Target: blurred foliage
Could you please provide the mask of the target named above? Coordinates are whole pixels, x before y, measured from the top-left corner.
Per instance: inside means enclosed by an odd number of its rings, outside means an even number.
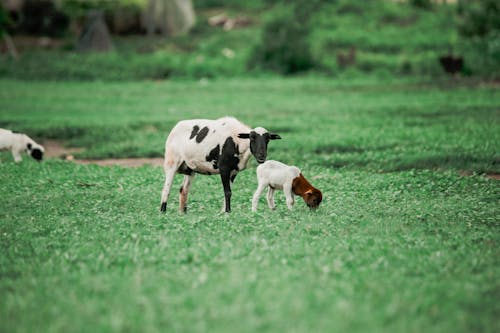
[[[458,7],[459,21],[458,26],[460,34],[466,37],[486,37],[492,33],[500,31],[500,3],[496,0],[471,0],[463,1],[463,0],[459,2]]]
[[[276,15],[269,20],[264,26],[260,43],[255,48],[249,60],[249,67],[270,70],[282,74],[291,74],[308,70],[314,67],[315,63],[312,55],[309,41],[309,37],[311,30],[310,21],[311,17],[319,7],[320,1],[301,0],[292,2],[293,6],[285,2],[283,9],[276,11]]]
[[[76,16],[76,17],[85,15],[86,11],[90,9],[99,9],[111,11],[121,7],[144,8],[146,5],[148,0],[57,0],[57,2],[61,8],[63,8],[65,12],[72,16]]]
[[[460,1],[457,8],[458,16],[458,32],[463,38],[461,48],[466,60],[467,69],[473,74],[489,77],[496,78],[500,77],[500,3],[495,0],[469,0],[467,1]]]
[[[428,9],[432,7],[432,1],[430,0],[410,0],[410,3],[414,6],[416,7]]]
[[[2,37],[5,29],[5,26],[7,22],[7,15],[5,10],[3,6],[0,6],[0,37]]]
[[[115,53],[83,56],[73,53],[74,36],[67,36],[57,48],[22,52],[16,66],[8,58],[0,56],[0,75],[22,79],[130,80],[139,79],[163,79],[176,77],[209,78],[248,75],[259,75],[268,71],[287,74],[308,70],[332,76],[360,76],[368,74],[383,77],[398,75],[420,75],[437,77],[444,75],[437,59],[451,50],[465,57],[466,74],[498,78],[500,43],[495,25],[498,8],[494,1],[478,1],[456,4],[432,3],[432,7],[420,6],[415,3],[380,0],[365,1],[359,0],[312,1],[266,0],[247,2],[232,0],[193,0],[198,21],[189,35],[172,38],[146,38],[142,35],[124,38],[113,36],[116,47]],[[88,8],[104,8],[110,29],[114,32],[109,13],[119,15],[121,6],[128,6],[126,12],[135,11],[140,13],[147,0],[125,0],[115,1],[93,0],[59,0],[58,5],[74,19]],[[230,18],[244,17],[250,25],[228,30],[208,24],[209,18],[222,13]],[[456,26],[456,14],[459,19],[460,31],[477,31],[474,37],[458,38],[459,30]],[[479,36],[485,30],[484,26],[490,27],[487,34]],[[477,13],[482,13],[488,17],[482,20]],[[347,62],[341,60],[350,54]]]

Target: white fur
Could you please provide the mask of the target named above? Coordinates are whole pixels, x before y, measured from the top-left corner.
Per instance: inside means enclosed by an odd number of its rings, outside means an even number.
[[[283,190],[286,199],[287,207],[291,210],[294,204],[294,194],[292,191],[292,186],[293,180],[299,176],[301,172],[300,169],[294,166],[289,166],[278,161],[269,160],[258,166],[256,171],[258,182],[258,186],[253,196],[252,203],[252,212],[257,210],[258,201],[260,196],[266,187],[268,187],[267,201],[270,208],[275,209],[274,196],[275,190]]]
[[[25,134],[19,133],[15,133],[9,130],[3,129],[0,128],[0,150],[10,150],[16,163],[22,161],[21,153],[24,151],[29,154],[28,144],[31,144],[32,149],[39,149],[43,154],[44,148],[29,137]]]

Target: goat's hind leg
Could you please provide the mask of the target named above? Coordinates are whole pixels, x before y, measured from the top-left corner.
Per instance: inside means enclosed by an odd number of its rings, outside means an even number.
[[[274,194],[275,190],[273,187],[269,186],[268,189],[267,198],[267,202],[270,209],[274,210],[276,207],[274,200]]]
[[[164,185],[162,190],[160,211],[165,212],[166,210],[168,197],[172,186],[173,180],[179,166],[178,163],[165,163],[164,166],[165,176],[165,180]]]
[[[183,183],[180,189],[179,198],[179,212],[182,213],[186,213],[187,209],[187,201],[189,190],[191,186],[194,177],[194,173],[191,175],[185,175],[184,178]]]

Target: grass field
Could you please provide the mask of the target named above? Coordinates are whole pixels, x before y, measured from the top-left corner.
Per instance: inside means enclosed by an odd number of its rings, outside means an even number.
[[[130,169],[77,164],[58,160],[13,162],[9,153],[0,153],[0,332],[205,332],[498,332],[500,285],[499,182],[486,175],[500,173],[500,95],[497,87],[466,81],[384,80],[372,79],[344,81],[305,77],[292,79],[277,78],[125,83],[29,82],[0,79],[0,126],[24,132],[41,141],[50,137],[86,149],[76,157],[97,158],[139,156],[161,156],[166,135],[175,122],[184,118],[234,115],[250,125],[260,125],[279,133],[284,139],[270,144],[268,157],[299,166],[307,178],[324,193],[324,203],[313,213],[299,200],[292,212],[287,211],[282,194],[277,195],[278,210],[269,212],[262,197],[257,214],[250,212],[250,199],[256,187],[255,162],[237,177],[233,190],[233,213],[220,214],[223,196],[219,177],[198,176],[193,184],[187,216],[177,214],[178,195],[173,190],[166,216],[158,213],[163,176],[161,168],[145,167]],[[177,176],[174,189],[180,185],[181,176]]]

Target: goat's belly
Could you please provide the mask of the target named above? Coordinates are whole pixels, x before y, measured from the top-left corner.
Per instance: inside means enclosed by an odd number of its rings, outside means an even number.
[[[281,190],[283,190],[283,186],[280,184],[276,184],[270,183],[269,186],[274,189]]]
[[[213,163],[207,162],[192,161],[188,163],[186,163],[190,169],[197,173],[209,175],[215,174],[219,174],[219,169],[214,167]]]

